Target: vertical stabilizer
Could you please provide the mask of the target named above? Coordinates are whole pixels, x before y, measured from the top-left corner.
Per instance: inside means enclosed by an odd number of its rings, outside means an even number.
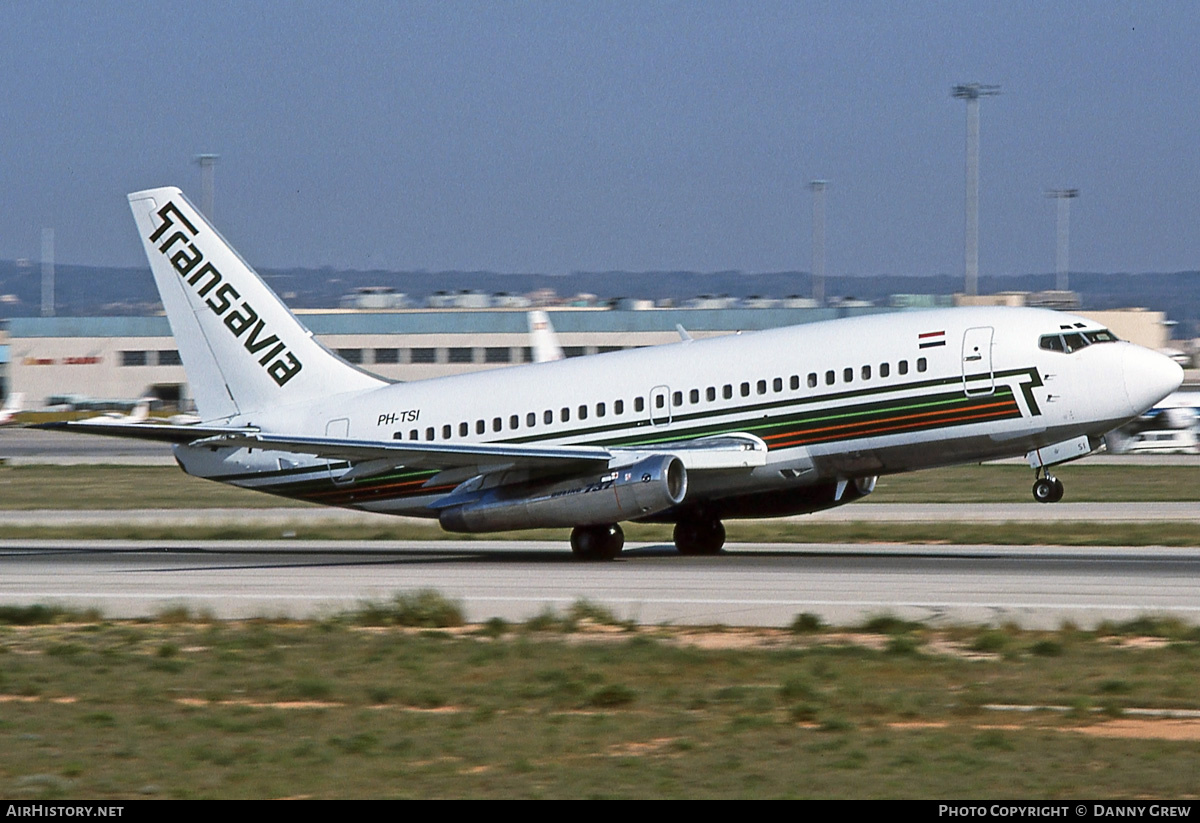
[[[351,366],[320,345],[275,294],[176,187],[168,187],[129,194],[130,205],[201,417],[211,420],[378,387],[385,383]]]
[[[564,359],[564,353],[559,343],[554,329],[546,312],[541,310],[535,310],[528,313],[528,323],[531,337],[533,362],[537,363],[550,362]]]

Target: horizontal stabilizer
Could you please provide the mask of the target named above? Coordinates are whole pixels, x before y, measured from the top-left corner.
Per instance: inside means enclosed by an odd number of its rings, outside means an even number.
[[[256,432],[257,428],[245,427],[224,427],[197,425],[180,425],[145,423],[72,421],[47,423],[31,426],[34,428],[174,443],[188,443],[198,440],[222,435],[249,434]]]

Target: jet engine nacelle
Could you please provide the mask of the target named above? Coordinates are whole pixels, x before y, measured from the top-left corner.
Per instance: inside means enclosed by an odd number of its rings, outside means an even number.
[[[484,532],[531,528],[566,527],[610,524],[635,518],[646,517],[682,503],[687,491],[687,473],[682,461],[674,455],[656,455],[627,466],[595,476],[500,487],[482,492],[478,497],[443,509],[439,516],[440,525],[449,532]]]

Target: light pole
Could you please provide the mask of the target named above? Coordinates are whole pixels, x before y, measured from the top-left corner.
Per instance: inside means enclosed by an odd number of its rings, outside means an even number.
[[[1070,200],[1079,197],[1079,188],[1048,190],[1046,196],[1057,200],[1057,237],[1056,260],[1056,289],[1060,291],[1068,291],[1069,263],[1069,206]]]
[[[824,194],[827,184],[826,180],[812,180],[809,185],[813,195],[812,248],[812,294],[814,302],[819,306],[823,306],[825,298],[825,221]]]
[[[972,83],[952,87],[952,96],[957,99],[965,99],[967,104],[966,167],[965,244],[965,293],[974,297],[978,289],[978,204],[979,122],[979,98],[999,95],[999,86]]]
[[[214,194],[214,168],[219,155],[211,153],[203,153],[195,156],[194,160],[200,166],[202,175],[202,199],[201,208],[206,217],[211,221],[213,220]]]
[[[41,241],[41,271],[42,275],[41,288],[41,317],[55,317],[55,263],[54,259],[55,231],[52,227],[42,228]]]

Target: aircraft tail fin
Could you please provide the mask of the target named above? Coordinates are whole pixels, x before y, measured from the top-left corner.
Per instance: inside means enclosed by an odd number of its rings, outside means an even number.
[[[149,413],[151,398],[141,398],[134,406],[127,418],[128,422],[135,423],[145,422],[149,417]]]
[[[168,187],[132,193],[128,198],[201,417],[211,420],[378,387],[385,382],[354,367],[322,346],[178,188]]]
[[[555,361],[564,359],[564,353],[559,343],[554,329],[546,312],[541,310],[529,311],[527,318],[531,337],[533,362],[538,363]]]

